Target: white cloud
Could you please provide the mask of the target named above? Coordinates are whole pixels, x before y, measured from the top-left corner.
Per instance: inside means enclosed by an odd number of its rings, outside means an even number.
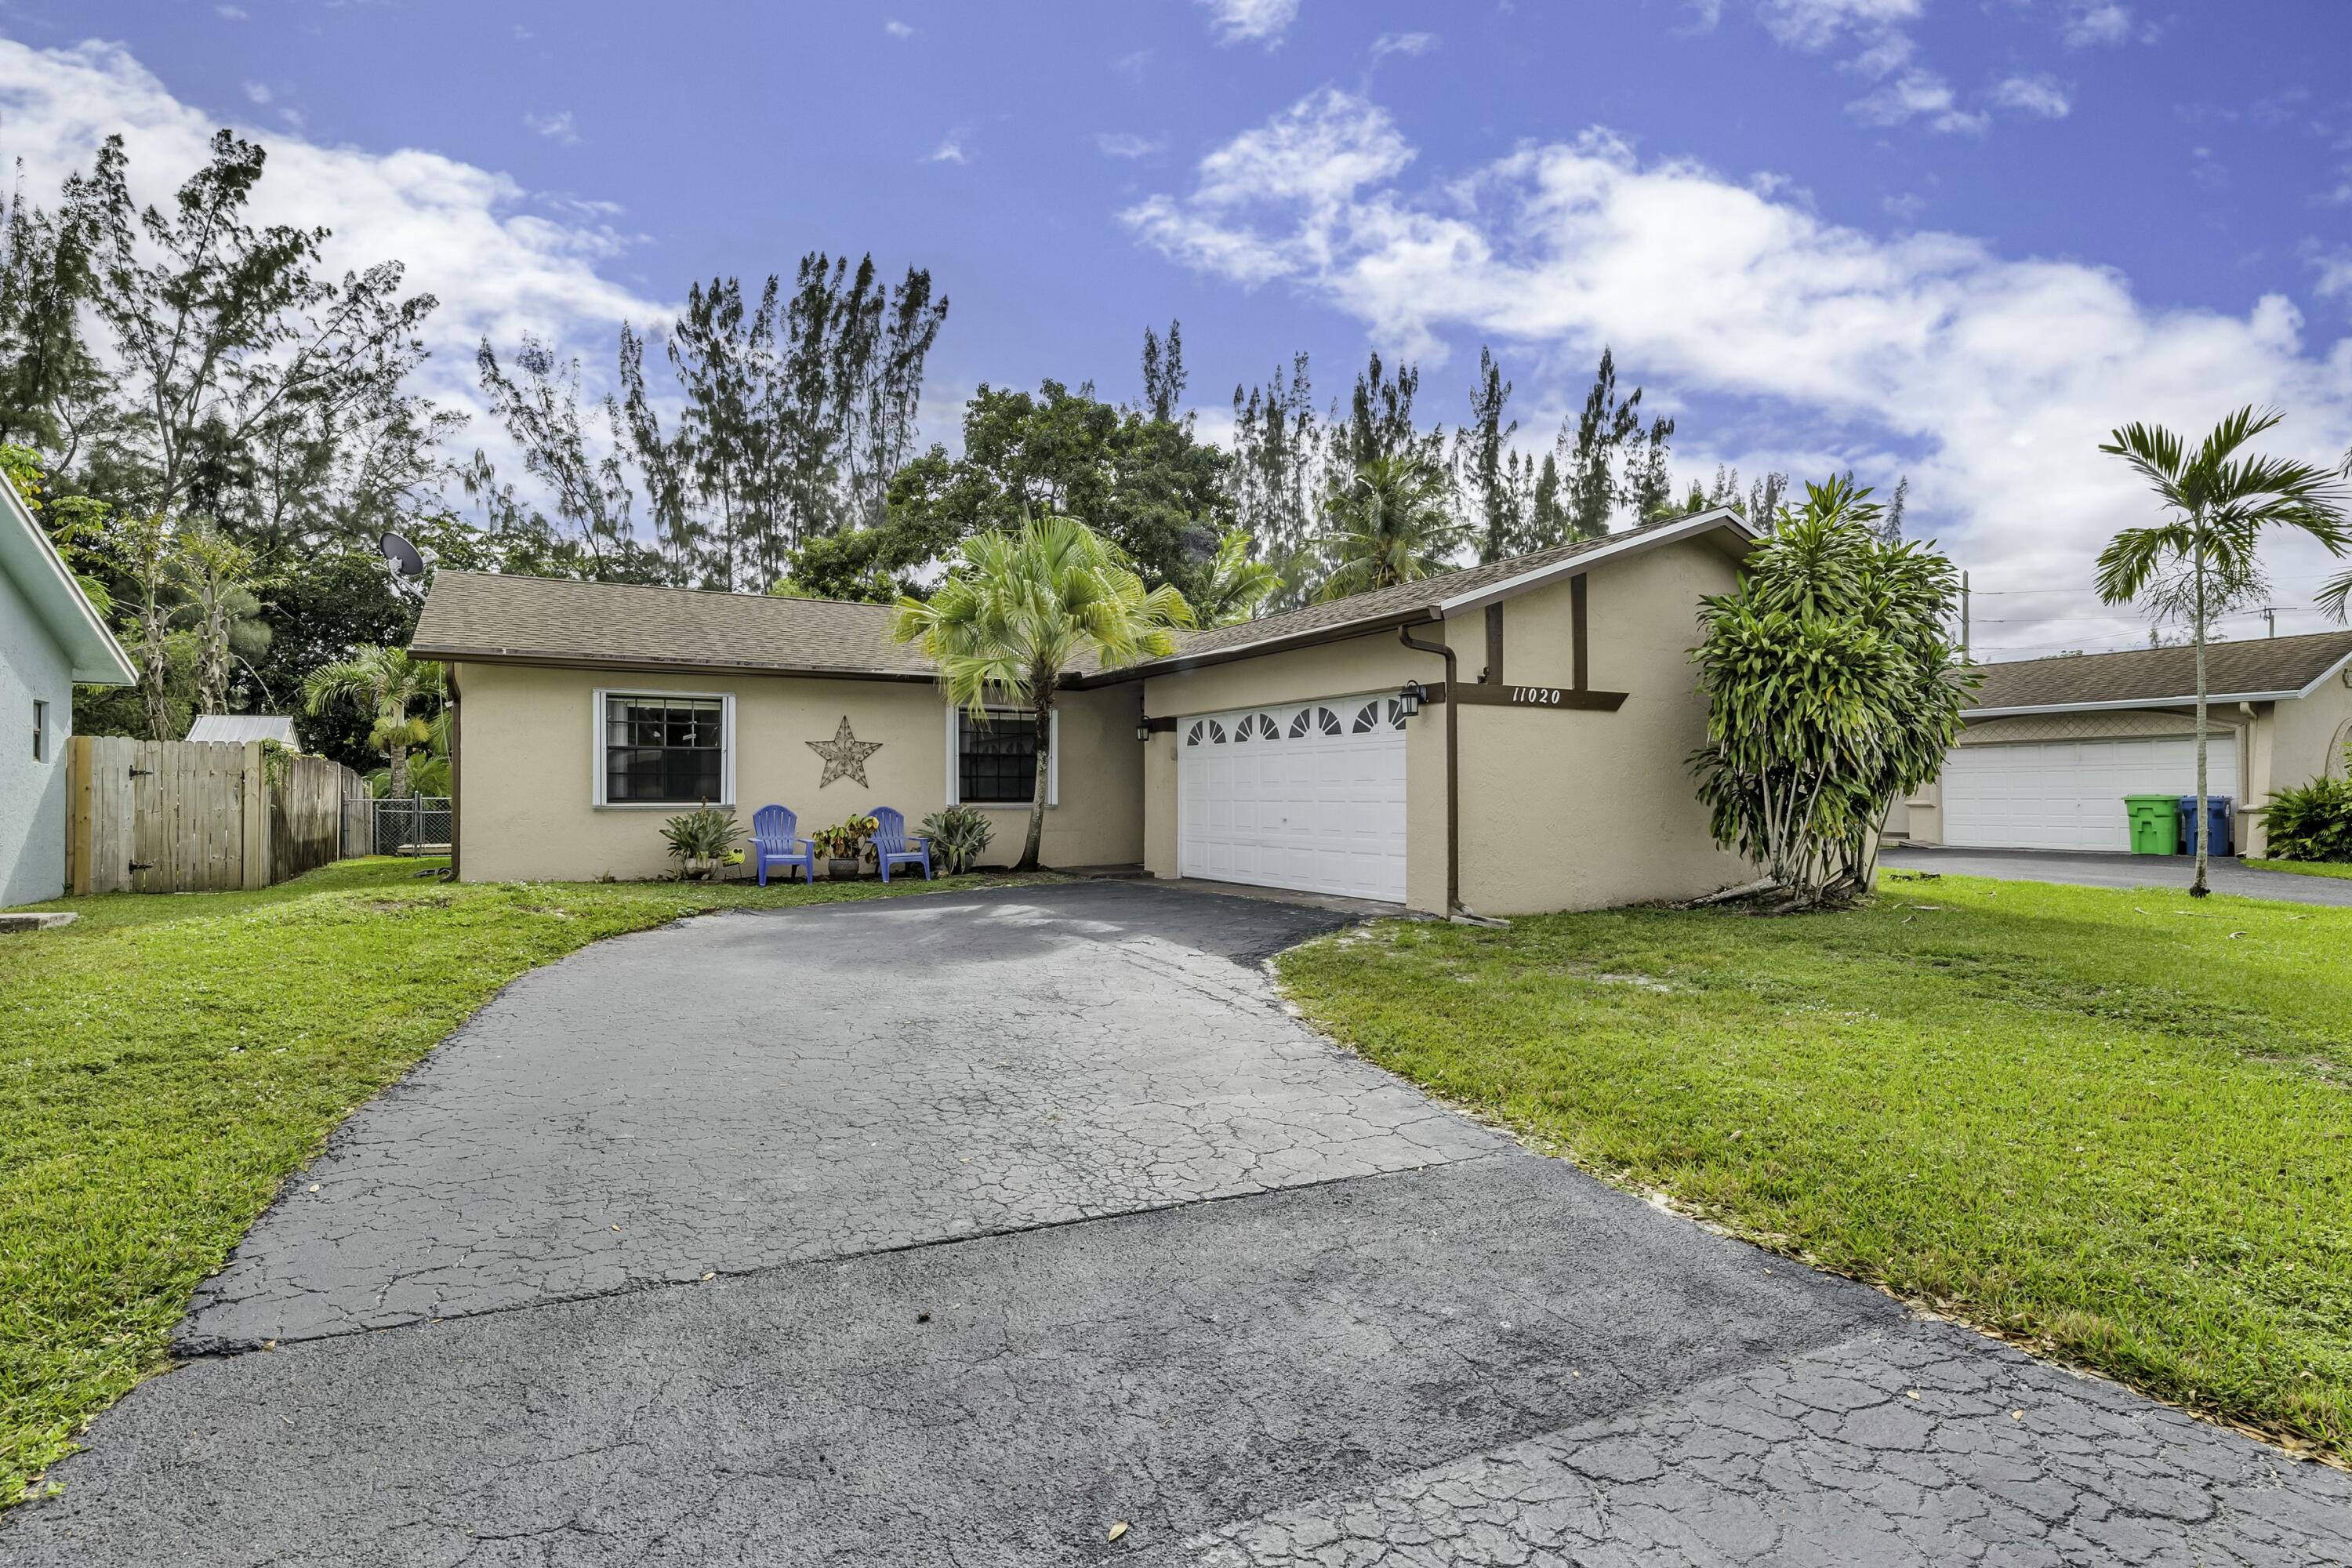
[[[1167,143],[1164,139],[1155,139],[1128,132],[1098,132],[1095,139],[1098,150],[1108,156],[1124,159],[1139,159],[1154,155],[1165,150]]]
[[[917,30],[914,26],[894,18],[884,22],[884,32],[893,38],[908,39],[917,36]]]
[[[1375,63],[1391,54],[1415,58],[1427,54],[1436,47],[1439,41],[1435,34],[1416,31],[1381,34],[1371,46],[1371,55]]]
[[[1989,126],[1989,116],[1962,109],[1952,89],[1939,77],[1931,71],[1913,70],[1906,72],[1849,105],[1849,111],[1864,123],[1877,126],[1901,125],[1916,119],[1924,121],[1932,131],[1948,133],[1979,133]]]
[[[1567,366],[1550,389],[1519,376],[1530,404],[1563,404],[1603,342],[1662,399],[1705,397],[1731,409],[1756,457],[1818,472],[1825,458],[1864,466],[1866,479],[1909,472],[1916,528],[1937,533],[1983,587],[2081,587],[2082,601],[2053,594],[2033,615],[2082,614],[2097,547],[2118,527],[2148,521],[2151,507],[2125,467],[2095,449],[2117,423],[2147,418],[2199,433],[2235,405],[2275,402],[2292,416],[2270,450],[2331,461],[2352,437],[2352,338],[2305,349],[2302,317],[2284,297],[2253,299],[2242,312],[2158,309],[2139,301],[2119,271],[2077,261],[2008,258],[1973,237],[1934,231],[1885,238],[1829,222],[1801,205],[1687,160],[1643,159],[1605,132],[1523,149],[1415,197],[1397,186],[1413,151],[1376,104],[1326,91],[1209,155],[1192,192],[1155,196],[1123,215],[1139,238],[1192,267],[1249,287],[1276,282],[1360,321],[1377,343],[1438,363],[1450,337],[1491,342],[1524,364]],[[2271,547],[2270,564],[2282,584],[2315,579],[2318,558],[2291,542]]]
[[[1113,58],[1110,63],[1112,71],[1137,85],[1141,85],[1147,77],[1153,59],[1153,50],[1144,48],[1123,54]]]
[[[526,113],[522,118],[523,124],[536,134],[565,145],[576,144],[582,140],[575,128],[574,115],[572,110],[566,110],[545,115]]]
[[[1278,45],[1297,16],[1301,0],[1196,0],[1212,13],[1212,20],[1219,45],[1261,41],[1270,49]]]
[[[922,162],[963,164],[970,162],[970,156],[962,145],[961,132],[954,132],[944,138],[933,151],[924,158]]]
[[[414,148],[378,153],[269,133],[266,174],[253,193],[256,221],[329,226],[323,268],[334,275],[392,258],[406,264],[405,288],[439,299],[423,333],[431,353],[420,388],[447,405],[480,413],[471,367],[473,346],[484,334],[507,346],[529,331],[587,354],[592,364],[609,363],[614,331],[623,319],[648,322],[669,310],[599,276],[595,266],[623,252],[630,239],[603,221],[582,221],[579,210],[534,211],[532,195],[505,174]],[[27,193],[47,201],[68,173],[87,167],[106,134],[124,134],[135,198],[165,206],[180,183],[203,165],[218,117],[181,102],[125,48],[100,42],[47,51],[0,39],[0,112],[7,125],[10,153],[25,160]],[[464,437],[469,445],[490,437],[478,418]]]
[[[1782,43],[1807,49],[1822,49],[1852,34],[1874,35],[1918,18],[1924,0],[1763,0],[1758,10],[1767,28]]]
[[[2131,12],[2122,5],[2094,0],[2077,0],[2064,25],[2062,37],[2069,47],[2081,47],[2121,43],[2130,37],[2132,30]]]
[[[248,102],[257,106],[266,106],[271,103],[273,97],[271,90],[264,84],[252,81],[247,81],[242,84],[242,90]]]
[[[241,7],[234,5],[219,5],[215,7],[216,16],[226,20],[234,21],[243,21],[248,19],[248,13]]]
[[[2316,293],[2323,297],[2342,297],[2352,301],[2352,249],[2340,249],[2331,254],[2314,258],[2314,264],[2318,269],[2319,275],[2314,286]]]
[[[2071,100],[2064,88],[2052,76],[2045,74],[2012,76],[1999,83],[1992,91],[1991,100],[1995,105],[2045,118],[2063,118],[2071,111]]]

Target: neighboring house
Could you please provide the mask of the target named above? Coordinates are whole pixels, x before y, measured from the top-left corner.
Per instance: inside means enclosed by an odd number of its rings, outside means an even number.
[[[287,715],[200,715],[194,720],[185,738],[189,742],[242,743],[257,741],[275,742],[291,752],[300,750],[293,719]]]
[[[129,659],[11,484],[0,479],[0,907],[58,898],[67,884],[67,747],[71,732],[74,684],[129,685],[136,679]]]
[[[1938,781],[1895,811],[1889,827],[1910,841],[1959,847],[2123,851],[2129,847],[2123,796],[2140,794],[2194,794],[2194,649],[2169,647],[1985,665],[1966,727]],[[2345,773],[2345,746],[2352,741],[2352,630],[2209,645],[2209,792],[2244,806],[2263,804],[2275,790]],[[2237,823],[2238,852],[2260,855],[2265,839],[2259,816],[2244,816]]]
[[[1733,513],[1718,510],[1182,637],[1176,656],[1113,670],[1073,670],[1048,752],[1047,865],[1144,864],[1151,872],[1344,895],[1442,910],[1455,876],[1461,904],[1484,915],[1598,906],[1706,892],[1745,879],[1748,868],[1714,844],[1686,763],[1706,724],[1690,660],[1701,595],[1728,590],[1754,538]],[[925,656],[890,639],[888,606],[446,572],[436,576],[412,648],[452,668],[458,875],[470,880],[654,877],[666,871],[659,820],[705,799],[748,816],[769,801],[793,807],[804,832],[876,804],[899,806],[912,819],[958,800],[995,816],[994,863],[1019,853],[1037,759],[1028,720],[1011,712],[982,725],[947,704]],[[1450,647],[1460,685],[1449,686],[1449,661],[1406,640]],[[1409,718],[1405,692],[1418,681],[1429,704]],[[1449,767],[1449,696],[1459,747]]]

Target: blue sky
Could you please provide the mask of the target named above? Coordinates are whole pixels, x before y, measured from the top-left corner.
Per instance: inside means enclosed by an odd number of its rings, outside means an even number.
[[[2276,0],[2162,7],[2108,0],[1662,0],[1485,6],[1300,0],[1165,0],[1118,5],[678,5],[16,0],[0,12],[0,149],[26,159],[37,190],[118,128],[159,196],[217,122],[264,135],[283,213],[333,224],[347,260],[398,254],[444,299],[442,393],[464,399],[465,342],[549,331],[604,369],[619,320],[654,321],[692,277],[786,269],[811,247],[928,266],[955,305],[933,361],[926,435],[951,438],[954,405],[974,384],[1095,379],[1107,395],[1130,395],[1142,327],[1183,319],[1193,398],[1212,433],[1234,385],[1307,348],[1328,398],[1375,344],[1421,358],[1429,414],[1455,420],[1482,342],[1502,356],[1528,444],[1548,441],[1604,342],[1681,423],[1684,468],[1854,466],[1870,480],[1910,473],[1917,518],[2017,614],[1980,602],[1984,646],[2018,652],[2130,643],[2137,625],[2088,604],[2089,559],[2106,532],[2145,514],[2121,466],[2090,449],[2109,426],[2134,417],[2200,426],[2239,401],[2281,402],[2285,450],[2333,458],[2352,435],[2352,5]],[[2273,552],[2283,630],[2305,630],[2315,554]]]

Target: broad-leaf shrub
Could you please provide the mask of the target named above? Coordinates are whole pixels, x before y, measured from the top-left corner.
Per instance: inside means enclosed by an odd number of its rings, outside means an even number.
[[[1692,653],[1709,707],[1707,742],[1691,759],[1717,840],[1756,861],[1799,905],[1858,895],[1870,887],[1881,826],[1892,804],[1936,775],[1960,726],[1959,716],[1973,679],[1946,630],[1957,598],[1957,576],[1948,561],[1924,544],[1883,541],[1874,528],[1881,510],[1846,479],[1809,487],[1803,509],[1782,509],[1774,533],[1748,559],[1738,591],[1703,600],[1703,642]]]
[[[2263,816],[2268,836],[2267,854],[2272,858],[2294,861],[2352,863],[2352,779],[2322,779],[2275,792],[2267,805],[2248,809]]]

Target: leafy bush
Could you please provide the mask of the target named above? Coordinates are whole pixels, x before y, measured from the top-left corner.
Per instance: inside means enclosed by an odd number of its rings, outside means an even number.
[[[678,879],[685,880],[691,875],[707,874],[744,836],[731,812],[720,807],[705,806],[667,819],[662,829],[669,858],[679,861]]]
[[[2247,809],[2263,816],[2268,834],[2268,856],[2284,860],[2316,862],[2352,862],[2352,780],[2320,779],[2274,793],[2268,805]]]
[[[1738,592],[1703,599],[1704,642],[1692,652],[1709,706],[1707,742],[1691,760],[1716,839],[1760,865],[1790,908],[1853,898],[1869,890],[1881,825],[1891,804],[1937,773],[1958,730],[1972,676],[1944,629],[1956,606],[1958,577],[1946,558],[1919,544],[1888,542],[1876,531],[1881,510],[1843,478],[1808,489],[1802,510],[1782,509],[1772,532],[1747,560]]]
[[[968,805],[954,805],[931,814],[919,824],[941,874],[953,875],[969,869],[992,841],[992,826],[985,813]]]
[[[867,842],[879,826],[877,820],[870,816],[853,815],[840,823],[815,830],[810,837],[816,852],[830,858],[842,859],[862,858]]]

